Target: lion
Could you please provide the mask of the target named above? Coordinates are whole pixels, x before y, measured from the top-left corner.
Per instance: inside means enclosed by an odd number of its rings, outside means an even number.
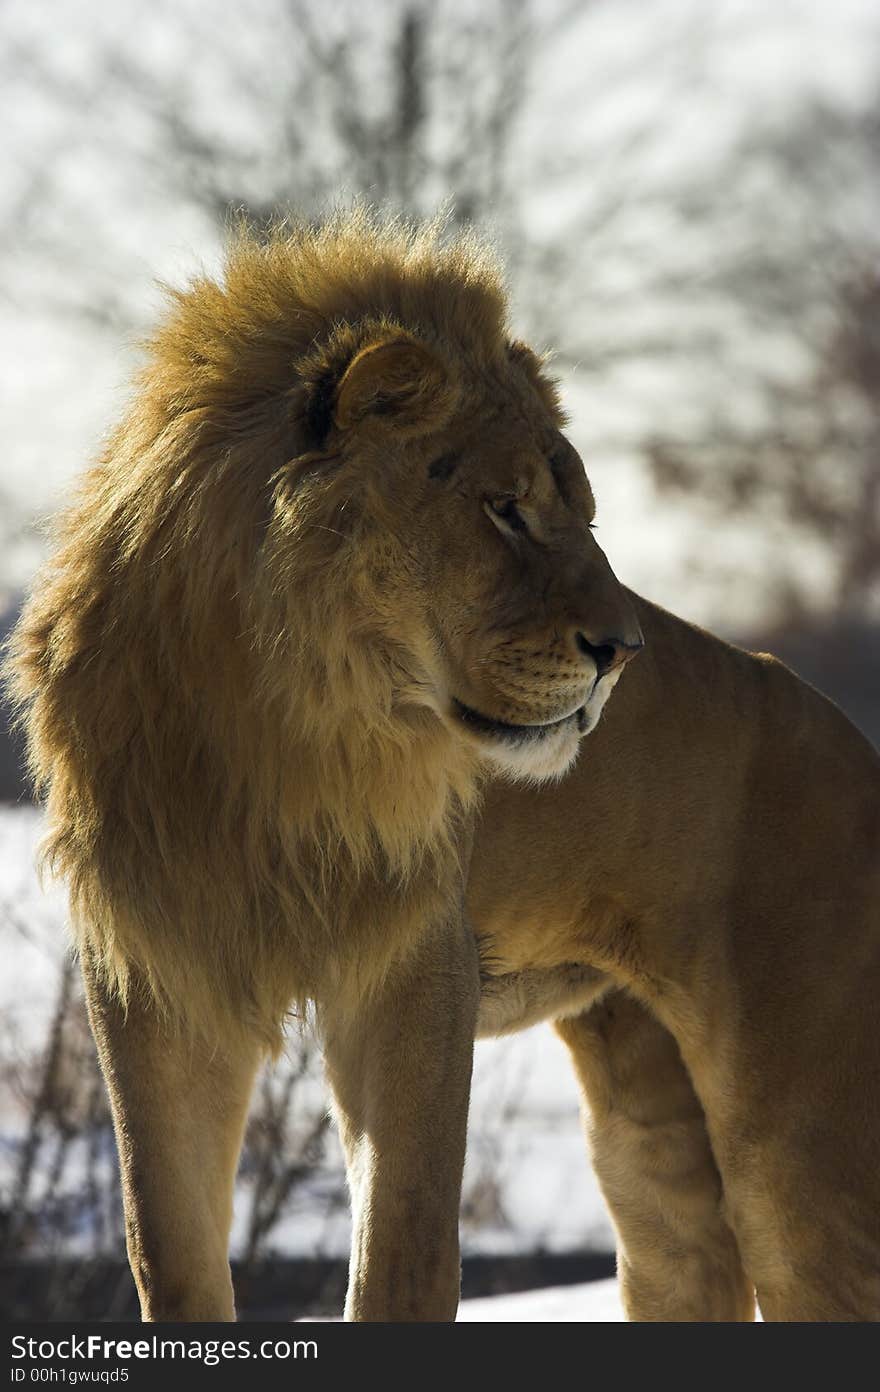
[[[616,578],[594,535],[595,502],[545,359],[511,335],[502,272],[477,237],[391,221],[362,209],[231,241],[221,281],[202,277],[170,298],[124,420],[83,482],[13,638],[6,665],[47,814],[46,864],[67,880],[90,1017],[111,1100],[121,1163],[129,1256],[145,1320],[234,1320],[228,1248],[235,1169],[256,1068],[282,1044],[286,1019],[308,1011],[320,1036],[346,1158],[354,1227],[346,1317],[353,1320],[451,1320],[460,1294],[458,1215],[474,1038],[552,1020],[570,1050],[585,1101],[594,1164],[616,1225],[623,1302],[630,1320],[752,1320],[756,1295],[766,1320],[880,1318],[880,1044],[875,1020],[880,970],[880,769],[875,752],[834,706],[772,658],[740,651],[629,592]]]

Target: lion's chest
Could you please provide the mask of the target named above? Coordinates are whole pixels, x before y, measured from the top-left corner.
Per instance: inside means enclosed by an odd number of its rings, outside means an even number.
[[[611,978],[594,968],[574,963],[564,963],[554,968],[496,974],[486,973],[483,978],[476,1037],[491,1037],[518,1031],[545,1020],[559,1019],[580,1013],[594,1003],[611,984]]]

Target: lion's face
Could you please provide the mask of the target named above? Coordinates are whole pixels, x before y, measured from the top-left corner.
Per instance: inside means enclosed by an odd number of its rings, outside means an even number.
[[[579,456],[559,430],[537,412],[532,420],[506,413],[481,432],[463,431],[455,450],[442,455],[445,478],[435,477],[425,505],[414,520],[426,579],[426,607],[440,643],[444,666],[443,714],[463,736],[477,744],[510,773],[540,777],[563,773],[575,756],[580,739],[593,729],[626,661],[642,646],[636,619],[591,530],[595,506]]]
[[[595,505],[581,460],[563,433],[555,392],[529,351],[517,346],[479,375],[449,368],[435,353],[409,339],[364,350],[347,371],[337,391],[335,438],[328,444],[337,466],[336,480],[362,520],[358,566],[372,566],[377,608],[389,617],[389,633],[403,649],[423,655],[423,696],[450,729],[510,774],[535,778],[558,776],[570,766],[582,737],[593,729],[626,663],[643,643],[634,611],[592,533]]]

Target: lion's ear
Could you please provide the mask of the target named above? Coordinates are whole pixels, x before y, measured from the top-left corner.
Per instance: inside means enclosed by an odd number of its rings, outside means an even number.
[[[457,394],[448,369],[431,349],[410,339],[399,338],[376,342],[360,350],[349,365],[338,385],[334,413],[336,425],[345,430],[367,420],[384,421],[398,434],[403,433],[412,437],[435,430],[443,425],[453,409]]]

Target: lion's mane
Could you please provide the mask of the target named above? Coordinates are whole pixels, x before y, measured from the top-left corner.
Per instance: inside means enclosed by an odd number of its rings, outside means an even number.
[[[172,296],[167,314],[151,340],[130,409],[61,522],[56,547],[21,618],[7,656],[7,678],[26,729],[31,771],[48,805],[45,862],[68,881],[76,935],[123,999],[133,989],[150,992],[169,1014],[208,1035],[241,1028],[276,1048],[288,1006],[356,978],[360,990],[387,970],[430,893],[440,894],[457,822],[475,794],[473,757],[453,743],[430,708],[432,656],[412,615],[389,603],[380,577],[406,564],[406,548],[369,523],[341,482],[310,482],[307,459],[321,437],[334,373],[378,331],[428,331],[453,363],[495,352],[505,329],[505,295],[492,258],[473,238],[379,221],[361,208],[315,227],[284,227],[265,240],[242,231],[232,239],[220,283],[204,277]],[[394,887],[398,929],[373,930],[368,870]]]

